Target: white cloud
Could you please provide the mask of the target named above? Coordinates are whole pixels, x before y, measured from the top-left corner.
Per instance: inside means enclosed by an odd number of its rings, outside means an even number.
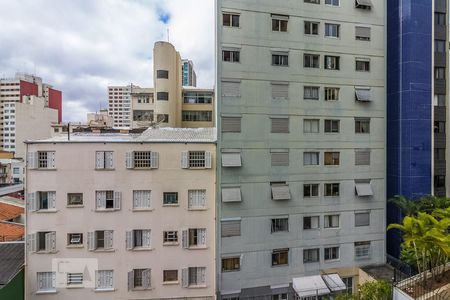
[[[63,91],[63,117],[65,121],[84,121],[86,112],[98,109],[100,102],[104,108],[107,103],[107,84],[125,84],[132,83],[144,86],[152,86],[152,52],[154,41],[167,39],[166,29],[170,27],[170,40],[180,52],[182,57],[192,59],[195,65],[200,85],[212,86],[214,75],[213,53],[214,45],[213,0],[120,0],[103,0],[99,1],[85,0],[60,0],[56,1],[42,0],[0,0],[0,6],[3,12],[0,21],[0,28],[7,28],[0,31],[0,76],[11,76],[17,71],[34,72],[46,81]],[[161,13],[170,17],[167,25],[159,20]]]

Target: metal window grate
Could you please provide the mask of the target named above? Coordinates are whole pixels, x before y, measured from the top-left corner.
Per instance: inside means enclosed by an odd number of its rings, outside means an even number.
[[[38,152],[38,168],[47,168],[48,166],[48,152]]]
[[[190,151],[189,154],[189,168],[204,168],[206,164],[205,163],[205,151]]]
[[[150,168],[151,166],[151,151],[135,151],[133,152],[134,166],[136,168]]]

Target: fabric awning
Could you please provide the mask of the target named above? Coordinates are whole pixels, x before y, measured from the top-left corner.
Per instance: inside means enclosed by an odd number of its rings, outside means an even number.
[[[291,199],[289,188],[290,187],[286,184],[273,184],[272,186],[271,184],[272,195],[272,199],[275,200],[287,200]]]
[[[373,196],[373,191],[370,183],[356,183],[356,192],[358,196]]]
[[[240,152],[235,152],[233,153],[222,153],[222,166],[225,167],[241,167],[242,165]]]
[[[222,202],[242,202],[241,193],[240,187],[222,187]]]
[[[332,292],[344,290],[346,289],[346,285],[345,284],[342,280],[338,274],[328,274],[326,275],[322,275],[322,277],[328,287]]]
[[[371,0],[356,0],[356,3],[359,5],[368,6],[372,7],[372,3]]]
[[[356,98],[358,101],[362,101],[366,102],[371,101],[370,89],[364,89],[359,88],[355,89]]]
[[[293,278],[293,288],[299,297],[304,297],[319,296],[323,295],[330,294],[330,291],[326,284],[321,275],[316,275],[314,276],[308,276],[297,278]]]

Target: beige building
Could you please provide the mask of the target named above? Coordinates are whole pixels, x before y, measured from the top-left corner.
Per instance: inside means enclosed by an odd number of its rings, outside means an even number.
[[[141,135],[123,134],[72,134],[69,142],[63,135],[45,140],[28,142],[27,183],[27,239],[25,299],[161,299],[190,298],[215,299],[215,152],[216,132],[215,128],[197,129],[184,129],[162,128],[145,130]]]

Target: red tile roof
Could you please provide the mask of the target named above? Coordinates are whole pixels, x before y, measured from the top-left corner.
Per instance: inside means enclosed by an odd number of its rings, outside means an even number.
[[[2,220],[4,221],[13,219],[19,216],[24,213],[24,209],[25,208],[0,202],[0,221]]]
[[[0,222],[0,242],[21,240],[23,238],[25,230],[23,225],[22,225],[7,223]]]

